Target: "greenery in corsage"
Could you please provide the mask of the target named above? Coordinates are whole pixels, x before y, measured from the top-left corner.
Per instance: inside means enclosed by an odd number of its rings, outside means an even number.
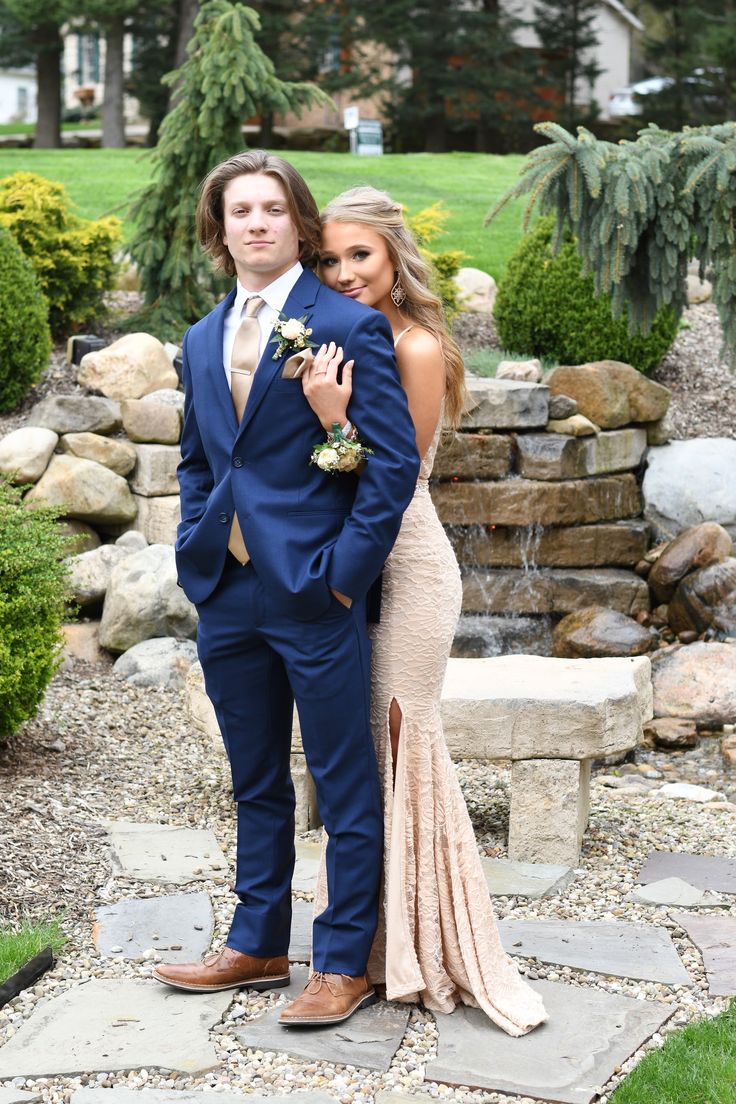
[[[327,440],[315,446],[311,454],[310,463],[315,464],[322,470],[331,474],[352,471],[357,467],[359,463],[374,452],[362,444],[357,437],[350,439],[344,436],[338,423],[333,423],[331,432],[328,433]]]
[[[281,312],[274,324],[274,335],[271,339],[271,343],[277,346],[272,359],[277,360],[286,352],[298,353],[315,347],[315,343],[309,340],[312,333],[312,328],[306,327],[309,316],[305,315],[298,319],[294,318],[288,318]]]

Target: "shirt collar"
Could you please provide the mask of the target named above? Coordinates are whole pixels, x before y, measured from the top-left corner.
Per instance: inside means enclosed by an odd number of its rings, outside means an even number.
[[[259,295],[271,309],[278,313],[282,311],[287,299],[303,270],[302,265],[298,260],[293,266],[259,292],[249,291],[237,280],[237,290],[232,309],[235,314],[240,315],[247,300],[255,295]]]

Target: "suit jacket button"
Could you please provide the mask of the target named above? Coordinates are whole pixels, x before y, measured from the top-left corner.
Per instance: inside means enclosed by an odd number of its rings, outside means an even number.
[[[227,524],[230,520],[230,516],[226,513],[220,513],[218,518],[219,522],[223,524]]]
[[[241,457],[237,456],[233,458],[233,466],[240,469],[243,465],[243,461]]]

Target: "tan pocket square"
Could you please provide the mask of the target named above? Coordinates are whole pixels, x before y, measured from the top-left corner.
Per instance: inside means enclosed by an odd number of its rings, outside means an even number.
[[[300,378],[314,357],[311,349],[308,348],[303,351],[294,354],[285,361],[280,378],[295,379]]]

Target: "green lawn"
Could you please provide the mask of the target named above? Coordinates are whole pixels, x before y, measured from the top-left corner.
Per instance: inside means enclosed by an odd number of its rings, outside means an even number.
[[[0,134],[10,135],[8,134],[26,135],[35,133],[36,127],[36,123],[5,123],[0,125]],[[100,128],[101,124],[99,119],[95,120],[86,120],[76,123],[66,122],[62,124],[62,131],[91,130]]]
[[[468,256],[467,264],[484,269],[498,279],[521,233],[522,203],[511,204],[490,227],[484,229],[483,220],[489,208],[515,181],[525,158],[518,155],[500,156],[468,153],[387,155],[381,158],[363,158],[347,154],[288,152],[284,155],[304,174],[320,206],[343,189],[367,182],[388,191],[413,213],[439,200],[451,212],[444,235],[432,244],[435,249],[463,249]],[[0,177],[23,168],[65,183],[80,213],[89,218],[113,212],[125,217],[127,201],[148,181],[151,169],[148,155],[137,150],[0,150]],[[132,227],[126,226],[127,237]]]
[[[0,984],[16,973],[27,962],[47,946],[51,945],[55,954],[59,953],[66,940],[57,920],[45,923],[24,922],[19,928],[0,928]]]
[[[648,1053],[611,1096],[611,1104],[732,1104],[736,1098],[736,1000],[726,1012],[713,1019],[705,1019],[671,1035],[661,1049]]]

